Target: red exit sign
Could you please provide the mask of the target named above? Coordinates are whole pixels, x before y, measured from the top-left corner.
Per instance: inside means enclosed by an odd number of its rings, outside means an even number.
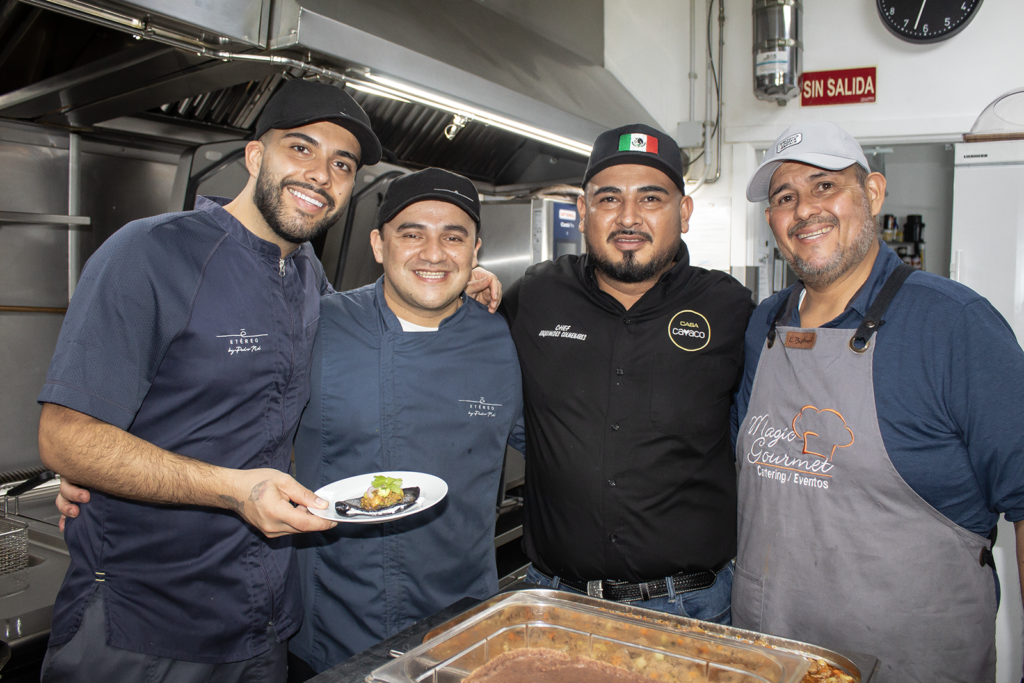
[[[812,72],[804,72],[801,77],[801,106],[816,106],[875,102],[877,89],[876,74],[876,67],[852,69]]]

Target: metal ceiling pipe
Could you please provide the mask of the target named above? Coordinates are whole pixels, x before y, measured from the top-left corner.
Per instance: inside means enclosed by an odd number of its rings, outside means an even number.
[[[709,184],[716,182],[721,178],[722,162],[723,130],[724,124],[722,95],[724,88],[724,27],[725,21],[724,0],[719,0],[719,15],[718,19],[719,33],[718,67],[716,91],[717,95],[717,129],[716,172],[714,177],[705,181]]]
[[[708,35],[706,75],[705,124],[704,149],[703,153],[704,163],[701,174],[696,184],[688,191],[691,195],[704,185],[716,182],[721,176],[722,163],[721,159],[722,149],[722,108],[721,91],[724,80],[722,74],[722,66],[724,55],[724,29],[725,17],[723,0],[719,0],[719,27],[718,74],[716,78],[712,65],[712,46]],[[717,126],[714,129],[714,134],[717,138],[717,149],[716,172],[714,176],[709,178],[710,169],[711,143],[712,131],[717,119]],[[717,90],[717,118],[712,121],[712,88],[713,84]],[[715,0],[708,0],[707,8],[709,25],[710,16]]]
[[[696,8],[697,0],[690,0],[690,67],[688,75],[689,81],[689,121],[694,121],[695,113],[696,79],[698,77],[695,71],[696,53]]]

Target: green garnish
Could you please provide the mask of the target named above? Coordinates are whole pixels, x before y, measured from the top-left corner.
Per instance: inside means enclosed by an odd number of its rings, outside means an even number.
[[[398,478],[393,478],[382,475],[376,475],[372,482],[372,486],[377,489],[386,489],[398,494],[402,494],[402,479]]]

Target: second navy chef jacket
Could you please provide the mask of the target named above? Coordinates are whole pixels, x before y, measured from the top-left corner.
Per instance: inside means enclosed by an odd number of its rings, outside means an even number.
[[[571,255],[533,266],[507,293],[500,308],[509,322],[522,367],[527,451],[524,534],[527,555],[542,572],[576,580],[612,579],[639,582],[716,567],[734,557],[736,538],[736,476],[729,429],[731,400],[742,374],[744,331],[753,307],[749,291],[725,273],[690,266],[686,245],[681,243],[674,266],[629,310],[599,288],[587,257]]]
[[[297,479],[312,490],[351,476],[384,471],[416,471],[440,477],[448,484],[447,498],[425,511],[382,524],[340,523],[335,529],[297,538],[306,620],[289,649],[319,672],[465,597],[486,598],[498,591],[494,538],[498,489],[507,441],[522,451],[522,392],[517,356],[504,320],[463,294],[463,304],[434,331],[407,332],[385,302],[382,278],[374,285],[321,298],[321,323],[311,371],[312,396],[300,424],[295,445]]]
[[[39,401],[59,404],[102,420],[171,452],[232,469],[288,468],[294,432],[309,394],[309,361],[317,326],[320,292],[329,288],[308,242],[282,260],[278,246],[256,237],[220,205],[228,200],[200,198],[195,211],[157,216],[130,223],[113,234],[88,261],[68,310]],[[67,520],[65,538],[72,560],[54,607],[50,646],[68,642],[78,630],[87,601],[95,590],[103,590],[108,644],[130,651],[195,662],[218,663],[246,660],[267,650],[268,623],[283,641],[297,630],[302,617],[294,552],[289,537],[269,539],[233,512],[211,508],[147,504],[95,491],[78,518]]]

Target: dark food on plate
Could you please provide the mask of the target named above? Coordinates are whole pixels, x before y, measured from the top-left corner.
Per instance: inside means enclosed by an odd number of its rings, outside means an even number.
[[[373,480],[370,487],[360,499],[353,499],[335,502],[335,509],[338,515],[345,516],[375,516],[392,515],[407,509],[416,503],[420,494],[420,487],[401,488],[402,479],[378,475]]]
[[[650,683],[650,679],[627,670],[586,657],[571,657],[564,652],[547,648],[523,648],[504,653],[476,669],[463,683],[519,683],[528,681],[532,683]]]

